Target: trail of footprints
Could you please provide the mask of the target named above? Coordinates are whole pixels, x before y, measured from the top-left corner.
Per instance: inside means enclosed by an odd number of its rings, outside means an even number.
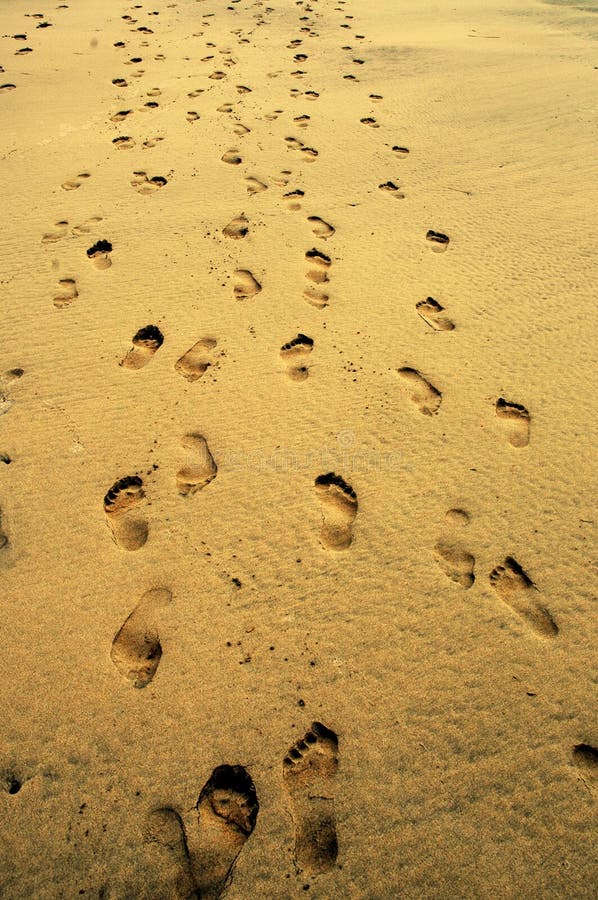
[[[191,819],[173,808],[158,808],[148,815],[145,842],[152,864],[160,866],[168,896],[218,898],[228,884],[237,858],[255,828],[259,810],[256,786],[242,765],[218,765],[201,790]],[[317,875],[335,867],[338,851],[333,787],[339,764],[338,736],[321,722],[313,722],[303,738],[292,745],[282,761],[282,783],[294,826],[294,860],[299,871]],[[124,680],[139,690],[148,687],[157,675],[163,652],[158,625],[173,598],[168,588],[155,588],[146,592],[119,628],[110,647],[111,661]],[[532,580],[514,558],[508,555],[491,570],[487,582],[505,610],[540,639],[554,638],[560,630]],[[140,551],[151,537],[148,506],[143,479],[137,474],[119,477],[105,495],[102,509],[115,546],[126,552]],[[324,552],[346,552],[353,543],[359,507],[356,490],[339,474],[329,471],[314,478],[314,498],[321,517],[319,543]],[[476,560],[463,536],[471,518],[464,509],[450,508],[432,553],[440,574],[464,591],[472,588],[476,580]],[[174,491],[187,500],[209,486],[219,472],[205,435],[193,430],[181,436],[181,460],[172,469]],[[396,369],[406,405],[429,419],[440,414],[443,394],[428,374],[406,365]],[[315,246],[305,252],[304,300],[318,312],[328,308],[332,257]],[[529,445],[531,416],[523,404],[500,397],[494,402],[498,437],[511,448],[522,449]],[[218,365],[222,355],[214,336],[199,338],[169,365],[186,381],[193,384]],[[136,373],[164,354],[165,335],[157,325],[140,326],[119,363],[123,370]],[[281,346],[279,355],[289,381],[304,382],[308,377],[315,340],[300,332]],[[293,172],[286,168],[268,181],[246,170],[242,151],[233,146],[220,154],[221,162],[241,169],[243,184],[248,200],[269,190],[271,184],[287,187]],[[455,331],[453,316],[436,298],[417,299],[414,310],[428,328],[440,334]],[[261,279],[241,259],[231,273],[233,300],[253,303],[262,290]],[[102,217],[94,216],[72,227],[67,217],[56,222],[41,238],[44,245],[96,232]],[[159,108],[160,88],[147,91],[140,107],[131,99],[107,119],[116,126]],[[52,299],[55,308],[66,311],[79,299],[76,273],[61,276]],[[150,196],[168,186],[168,178],[136,169],[129,183],[141,196]],[[113,244],[102,235],[85,252],[94,269],[107,270],[112,264]],[[242,212],[220,227],[224,239],[239,242],[251,234],[251,217]],[[118,134],[110,139],[115,150],[153,149],[165,136],[142,139]],[[132,67],[126,77],[115,76],[111,82],[119,92],[132,91],[128,79],[143,77],[143,57],[134,55],[122,64]],[[293,135],[283,139],[287,150],[303,163],[314,163],[319,152]],[[336,227],[317,214],[306,216],[307,227],[318,241],[328,241],[335,235]],[[582,742],[573,749],[573,762],[595,772],[598,749]],[[213,85],[225,82],[236,61],[229,50],[220,50],[223,62],[206,77]],[[422,233],[431,252],[441,254],[448,250],[451,238],[443,232],[431,229]],[[295,186],[281,197],[290,211],[301,210],[307,191]],[[296,80],[309,75],[310,55],[301,49],[290,62],[306,67],[288,72]],[[92,175],[85,171],[67,178],[61,186],[66,193],[80,189]],[[380,183],[379,191],[395,199],[406,198],[397,178]],[[383,123],[369,113],[360,117],[372,140],[385,129]],[[293,86],[290,96],[316,102],[321,94],[311,86],[306,91]],[[315,38],[315,19],[300,15],[300,33]],[[401,144],[387,144],[394,159],[406,159],[411,151]],[[232,120],[232,132],[241,140],[253,130],[238,120]],[[292,117],[298,130],[310,127],[312,118],[303,112]],[[186,122],[201,129],[202,112],[187,110]],[[193,101],[213,89],[207,83],[186,93]],[[0,553],[8,552],[9,540],[0,523]],[[226,102],[216,109],[221,115],[232,116],[234,104]],[[251,92],[251,87],[240,83],[234,88],[240,97]],[[263,117],[272,122],[285,112],[278,108]],[[250,40],[238,29],[233,32],[241,46]],[[10,82],[0,85],[0,94],[12,91],[17,86]],[[304,38],[295,38],[287,45],[292,51],[300,47]],[[256,27],[266,25],[265,11],[256,15]],[[360,82],[353,73],[342,76],[349,85]],[[380,104],[384,96],[370,92],[368,100]],[[351,65],[364,66],[367,60],[352,56]],[[136,30],[147,36],[155,32],[143,25]],[[297,5],[311,14],[313,8],[299,0]],[[113,44],[117,52],[127,47],[123,40]],[[122,17],[133,27],[137,21],[126,14]],[[348,21],[339,26],[350,30]],[[202,62],[215,59],[211,53]]]

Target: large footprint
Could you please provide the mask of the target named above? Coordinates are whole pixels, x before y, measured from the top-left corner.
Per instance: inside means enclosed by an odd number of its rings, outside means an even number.
[[[199,900],[200,896],[192,873],[189,853],[183,823],[178,813],[170,808],[164,807],[152,811],[147,818],[144,836],[144,841],[151,868],[158,873],[163,892],[162,896],[172,900]]]
[[[182,447],[192,451],[197,461],[186,465],[180,468],[176,475],[176,481],[179,494],[183,496],[189,496],[202,489],[216,477],[218,467],[211,453],[206,440],[204,436],[199,434],[187,434],[181,440]]]
[[[497,566],[490,574],[490,583],[504,602],[531,627],[536,634],[543,638],[555,637],[559,630],[549,611],[539,603],[536,597],[536,587],[516,560],[511,557],[507,557],[502,565]]]
[[[216,768],[202,789],[197,802],[199,830],[197,848],[193,854],[193,864],[194,874],[202,900],[217,900],[221,895],[231,875],[234,864],[241,850],[254,829],[259,811],[259,804],[254,784],[248,773],[242,766],[221,765]]]
[[[153,325],[148,325],[138,330],[132,339],[132,347],[118,365],[128,369],[137,370],[145,366],[153,357],[156,352],[162,345],[164,340],[163,335],[159,328]]]
[[[149,530],[147,519],[139,517],[137,510],[145,495],[143,489],[142,479],[138,476],[127,476],[118,480],[104,496],[104,509],[115,543],[124,550],[135,551],[142,547],[147,541]]]
[[[110,653],[112,661],[121,674],[137,688],[143,688],[153,680],[162,655],[162,649],[158,634],[153,623],[154,610],[171,602],[172,594],[168,589],[153,589],[146,592],[138,605],[129,615],[114,638]]]
[[[347,549],[353,540],[352,528],[358,509],[357,496],[353,488],[335,473],[331,472],[317,477],[315,481],[316,491],[322,506],[323,521],[320,534],[320,540],[323,546],[328,549],[339,550]]]
[[[415,369],[408,367],[404,367],[398,370],[398,374],[409,383],[411,391],[411,399],[423,415],[432,416],[438,412],[442,398],[442,394]]]
[[[321,723],[313,722],[310,729],[303,738],[291,747],[283,761],[283,781],[289,796],[295,833],[295,846],[294,855],[297,866],[313,874],[325,872],[334,867],[338,852],[334,805],[334,777],[338,768],[338,740],[336,734]]]
[[[517,403],[507,401],[500,397],[496,403],[496,415],[507,428],[509,442],[513,447],[520,448],[527,446],[529,443],[530,417],[528,410],[523,406]]]
[[[213,352],[217,345],[216,339],[212,338],[203,338],[198,341],[184,354],[177,361],[174,366],[175,370],[187,380],[193,382],[200,378],[214,362],[214,354]]]

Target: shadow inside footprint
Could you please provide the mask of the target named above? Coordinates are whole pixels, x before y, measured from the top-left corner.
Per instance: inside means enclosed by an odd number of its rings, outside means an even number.
[[[411,390],[411,399],[423,415],[431,416],[436,414],[441,406],[442,394],[415,369],[408,367],[404,367],[398,370],[398,374],[409,383]]]
[[[182,356],[177,361],[174,366],[175,370],[187,380],[193,382],[203,376],[209,367],[214,364],[214,350],[217,345],[217,341],[212,338],[203,338],[198,341]]]
[[[143,368],[152,358],[157,351],[162,346],[164,339],[163,334],[157,326],[149,325],[138,330],[132,339],[133,346],[121,361],[119,365],[127,369],[136,370]]]
[[[496,414],[503,424],[507,426],[509,443],[514,447],[519,448],[526,447],[529,443],[530,421],[530,415],[527,409],[523,405],[516,403],[507,401],[502,397],[497,400],[495,408]]]
[[[230,880],[235,862],[244,845],[254,830],[259,810],[259,804],[254,783],[248,773],[241,765],[222,765],[215,768],[200,793],[197,804],[199,828],[197,846],[192,855],[193,870],[202,900],[217,900]]]
[[[320,535],[320,540],[325,549],[340,550],[348,548],[352,542],[353,538],[352,530],[358,507],[357,495],[351,486],[335,473],[332,472],[318,476],[315,480],[316,491],[322,507],[323,520]]]
[[[138,476],[127,476],[118,480],[104,496],[104,509],[115,543],[124,550],[133,551],[140,549],[147,541],[149,530],[147,521],[136,513],[137,508],[145,496],[142,479]]]
[[[108,269],[112,264],[110,254],[113,248],[111,243],[106,240],[100,240],[87,250],[87,255],[92,261],[95,266],[100,269]]]
[[[118,671],[137,688],[143,688],[153,680],[162,656],[162,649],[158,634],[152,621],[155,609],[172,602],[172,593],[165,589],[153,589],[146,592],[138,605],[129,615],[115,636],[111,648],[111,659]]]
[[[538,602],[536,595],[537,589],[534,584],[514,558],[508,556],[502,565],[497,566],[490,574],[490,583],[504,602],[518,615],[525,621],[538,636],[544,638],[555,637],[559,630],[550,612]]]
[[[283,781],[289,797],[295,833],[294,857],[297,866],[313,874],[329,871],[334,866],[338,853],[334,804],[334,777],[338,768],[338,739],[335,733],[320,722],[313,722],[303,739],[294,744],[289,750],[283,761]]]

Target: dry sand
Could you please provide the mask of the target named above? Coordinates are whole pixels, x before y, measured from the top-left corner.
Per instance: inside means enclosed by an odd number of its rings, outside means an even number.
[[[205,897],[254,898],[591,897],[597,892],[593,835],[598,747],[594,688],[596,621],[592,600],[594,400],[595,212],[596,4],[515,0],[329,0],[256,2],[213,0],[129,6],[110,0],[73,0],[65,5],[2,0],[0,52],[3,349],[0,421],[3,604],[0,895],[4,898],[142,898]]]

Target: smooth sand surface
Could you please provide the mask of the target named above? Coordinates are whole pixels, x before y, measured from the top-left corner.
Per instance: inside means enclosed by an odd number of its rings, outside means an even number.
[[[139,900],[195,896],[239,898],[586,898],[597,892],[593,834],[598,787],[593,586],[595,452],[595,131],[597,6],[529,0],[310,0],[163,2],[131,6],[111,0],[71,0],[66,4],[4,0],[0,12],[0,108],[2,360],[0,371],[0,564],[2,577],[0,895],[8,900],[86,897]]]

